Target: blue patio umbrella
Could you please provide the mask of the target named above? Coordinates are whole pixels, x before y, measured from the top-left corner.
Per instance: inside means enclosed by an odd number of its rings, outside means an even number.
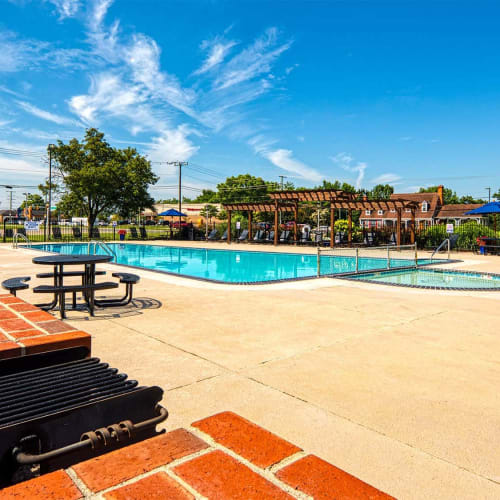
[[[186,217],[186,214],[182,213],[175,209],[170,209],[160,213],[159,216],[170,216],[175,217],[173,216],[182,217]]]
[[[491,202],[472,210],[465,213],[465,215],[487,215],[491,214],[495,215],[494,220],[494,230],[496,234],[496,215],[500,213],[500,202],[496,201],[495,202]]]

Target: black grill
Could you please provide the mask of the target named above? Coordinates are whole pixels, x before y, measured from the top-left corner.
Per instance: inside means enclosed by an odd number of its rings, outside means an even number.
[[[88,358],[88,349],[79,347],[0,361],[0,487],[43,473],[49,472],[156,435],[155,425],[168,417],[167,411],[158,404],[164,392],[158,387],[138,387],[138,383],[96,358]]]

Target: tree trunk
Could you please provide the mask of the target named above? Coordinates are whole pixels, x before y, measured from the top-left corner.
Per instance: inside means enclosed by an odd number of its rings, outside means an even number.
[[[88,219],[88,236],[89,240],[91,240],[93,235],[93,230],[97,216],[89,216]]]

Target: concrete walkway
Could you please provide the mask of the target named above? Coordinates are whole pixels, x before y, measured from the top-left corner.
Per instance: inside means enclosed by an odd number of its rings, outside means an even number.
[[[167,429],[182,427],[206,415],[231,410],[335,464],[349,473],[398,498],[500,498],[500,365],[497,358],[500,351],[500,292],[439,292],[353,283],[328,278],[284,284],[247,287],[218,285],[142,271],[142,279],[136,291],[136,308],[102,311],[94,320],[81,313],[69,313],[68,323],[93,335],[93,353],[145,384],[161,386],[165,391],[164,403],[170,412]],[[0,247],[0,278],[35,274],[41,270],[30,262],[36,252]],[[500,272],[500,257],[480,257],[466,254],[456,256],[465,260],[456,268]],[[41,301],[27,292],[19,294],[28,301]]]

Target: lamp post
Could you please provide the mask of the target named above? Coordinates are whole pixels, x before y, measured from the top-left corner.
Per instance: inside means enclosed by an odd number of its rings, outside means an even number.
[[[48,238],[50,238],[51,215],[52,193],[52,149],[56,146],[53,144],[48,144],[49,162],[49,186],[48,197],[47,222],[46,226],[47,228]]]

